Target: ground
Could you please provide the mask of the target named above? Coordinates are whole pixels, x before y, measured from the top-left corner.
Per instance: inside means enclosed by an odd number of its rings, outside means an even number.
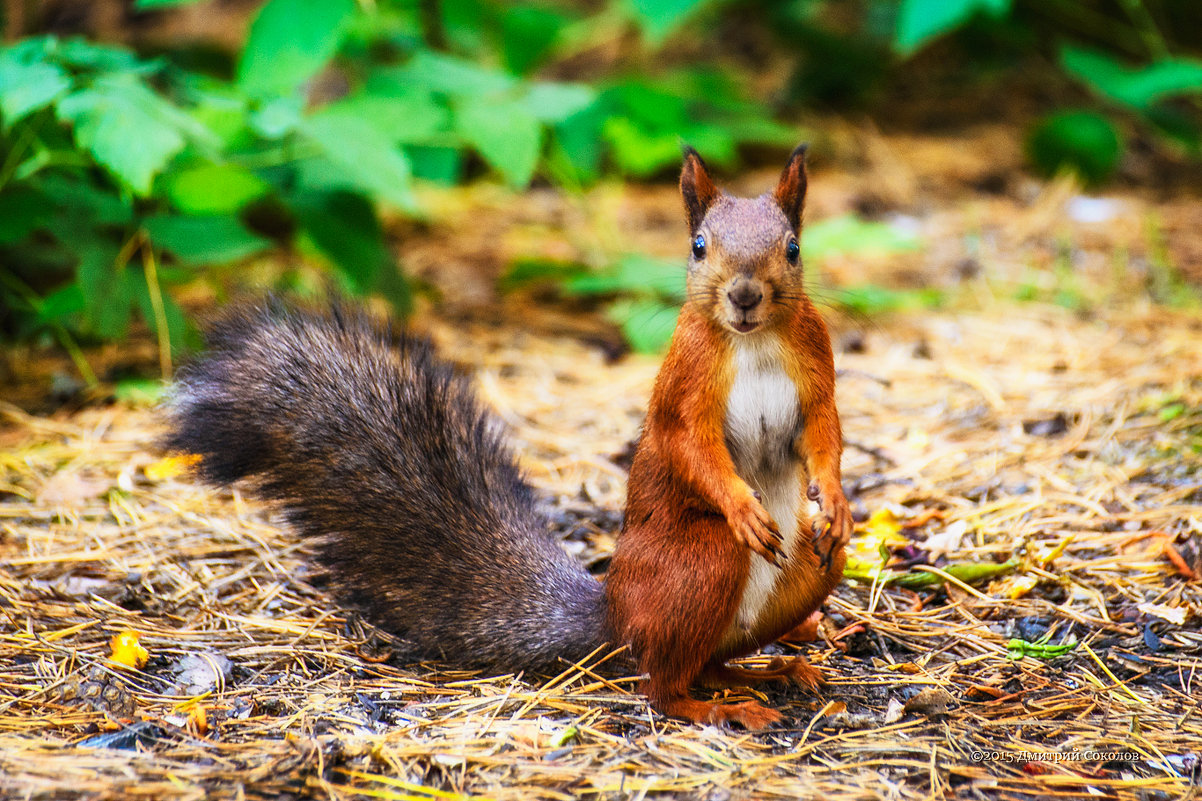
[[[922,231],[919,251],[827,259],[810,276],[834,329],[845,440],[844,484],[864,524],[853,541],[859,565],[830,600],[813,642],[772,649],[805,652],[828,681],[817,696],[800,688],[767,688],[766,700],[786,714],[783,726],[758,734],[687,725],[655,715],[627,680],[602,679],[589,665],[566,665],[558,677],[485,676],[392,661],[389,639],[325,591],[302,546],[273,511],[234,492],[207,490],[153,448],[161,417],[151,405],[95,403],[47,415],[0,407],[0,788],[9,797],[170,798],[648,798],[1179,798],[1197,792],[1202,744],[1202,366],[1202,315],[1188,293],[1199,244],[1197,198],[1119,189],[1092,206],[1074,183],[1023,178],[1013,140],[992,129],[958,134],[956,145],[866,130],[841,138],[843,155],[815,168],[808,218],[818,221],[853,209]],[[517,199],[489,188],[431,197],[433,221],[397,230],[410,267],[440,291],[416,318],[504,420],[565,546],[601,573],[619,526],[627,462],[658,363],[656,357],[623,354],[602,318],[538,290],[498,295],[492,277],[520,253],[577,258],[614,240],[671,258],[682,243],[673,188],[609,187],[582,199],[540,191]],[[939,289],[939,303],[852,315],[838,312],[839,287],[866,284]],[[150,661],[138,672],[109,663],[111,638],[133,630]],[[884,546],[904,579],[888,585],[873,569]],[[759,191],[773,180],[770,170],[740,179],[739,188]],[[759,694],[733,687],[732,700]]]

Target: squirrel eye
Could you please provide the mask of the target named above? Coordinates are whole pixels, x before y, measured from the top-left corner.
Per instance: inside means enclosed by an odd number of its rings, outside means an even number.
[[[706,240],[704,235],[698,234],[693,241],[692,246],[692,252],[695,259],[700,260],[705,258],[706,252]]]
[[[786,247],[786,257],[790,264],[796,264],[800,253],[800,248],[796,238],[790,238],[790,239]]]

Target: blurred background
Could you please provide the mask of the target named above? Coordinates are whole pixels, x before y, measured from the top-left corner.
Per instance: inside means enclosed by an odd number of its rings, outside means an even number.
[[[1198,308],[1202,264],[1202,6],[1195,0],[608,0],[497,2],[489,0],[4,0],[0,67],[0,381],[8,397],[32,408],[72,403],[99,391],[132,396],[152,389],[198,341],[198,324],[213,307],[249,292],[344,293],[393,312],[530,327],[591,342],[611,359],[664,348],[682,297],[686,234],[675,183],[682,141],[695,146],[732,190],[753,194],[769,189],[794,144],[811,142],[811,178],[804,249],[810,290],[834,322],[840,349],[860,350],[876,319],[902,311],[1043,302],[1086,316],[1128,308]]]

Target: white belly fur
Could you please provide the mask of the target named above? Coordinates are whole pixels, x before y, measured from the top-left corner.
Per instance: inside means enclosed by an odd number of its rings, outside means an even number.
[[[793,554],[799,534],[799,515],[803,501],[802,470],[793,446],[801,423],[798,390],[783,368],[780,339],[772,335],[741,337],[736,341],[734,355],[735,375],[726,410],[725,435],[738,475],[760,493],[763,505],[780,529],[784,554]],[[752,552],[750,570],[732,627],[750,630],[773,595],[781,570]]]

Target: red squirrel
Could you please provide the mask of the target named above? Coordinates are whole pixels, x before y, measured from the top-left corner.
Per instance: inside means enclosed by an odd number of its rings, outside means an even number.
[[[760,670],[727,667],[726,660],[754,652],[804,622],[837,586],[853,521],[840,484],[841,431],[834,400],[834,369],[828,331],[805,292],[798,240],[806,184],[804,146],[793,152],[774,192],[749,200],[720,193],[697,152],[687,148],[680,182],[691,239],[687,298],[655,387],[630,474],[625,522],[603,584],[554,542],[493,417],[483,410],[467,381],[438,359],[424,339],[378,327],[364,315],[339,306],[322,315],[275,301],[229,312],[210,329],[207,352],[182,372],[171,396],[165,448],[200,455],[199,476],[216,485],[247,479],[258,496],[278,502],[294,528],[321,541],[319,555],[336,584],[411,647],[408,655],[499,671],[551,671],[610,646],[627,645],[651,705],[665,714],[693,721],[761,728],[779,719],[779,713],[756,702],[721,704],[691,699],[688,688],[774,679],[817,685],[820,674],[800,656]]]
[[[815,687],[820,675],[800,656],[763,672],[725,667],[725,660],[746,655],[786,634],[818,609],[840,578],[853,521],[840,484],[841,430],[835,405],[833,356],[826,327],[804,290],[798,238],[806,186],[805,149],[795,150],[773,193],[752,199],[733,198],[718,191],[696,151],[687,150],[680,183],[692,240],[686,297],[668,353],[656,380],[645,425],[629,476],[625,524],[605,583],[611,627],[620,642],[631,642],[651,703],[667,714],[701,722],[735,721],[753,729],[778,720],[779,714],[755,702],[721,705],[691,699],[687,689],[696,680],[719,684],[790,678]],[[821,511],[812,520],[805,501],[816,501]]]

